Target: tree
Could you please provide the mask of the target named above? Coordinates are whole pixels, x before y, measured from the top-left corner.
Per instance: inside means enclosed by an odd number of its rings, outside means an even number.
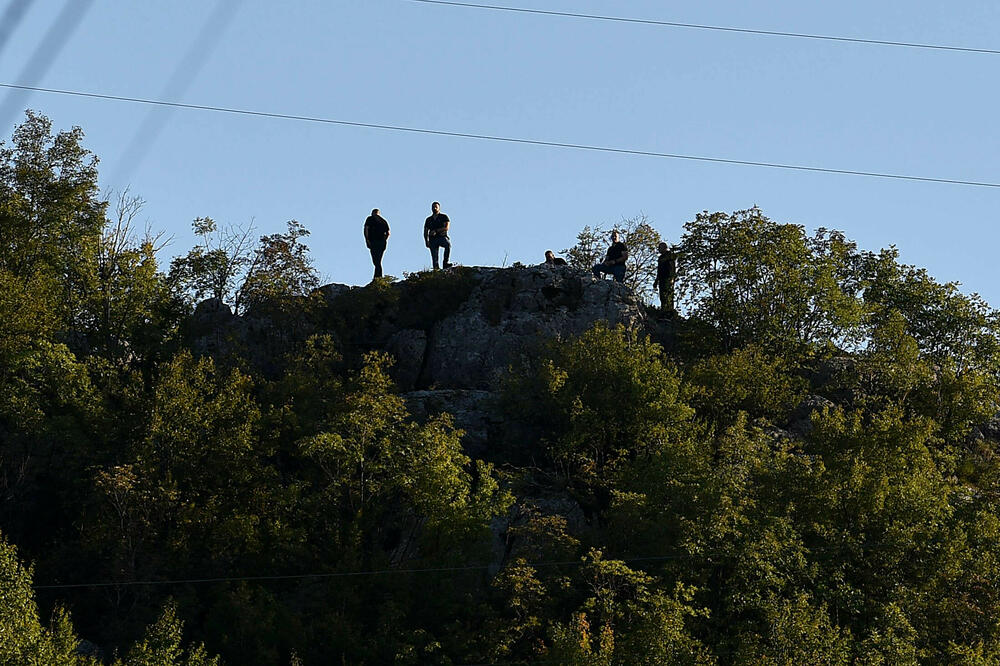
[[[65,335],[82,328],[80,319],[96,273],[96,253],[104,221],[105,202],[98,197],[96,158],[82,146],[83,132],[79,127],[53,135],[51,121],[29,110],[24,122],[16,127],[10,145],[0,143],[0,281],[13,310],[21,315],[32,314],[28,321],[22,320],[16,327],[22,331],[59,332]]]
[[[292,220],[287,223],[287,233],[262,236],[248,269],[245,281],[240,290],[240,299],[245,307],[258,307],[267,303],[279,304],[293,297],[305,296],[318,286],[318,279],[307,247],[302,240],[311,233],[296,220]]]
[[[16,549],[0,536],[0,631],[0,665],[19,666],[23,664],[53,666],[97,666],[98,661],[75,653],[80,640],[76,636],[68,614],[64,609],[56,608],[51,627],[47,628],[41,624],[32,587],[32,569],[22,565],[18,558]]]
[[[209,656],[203,645],[197,645],[187,650],[183,648],[182,639],[183,622],[177,617],[176,605],[171,602],[165,606],[161,615],[155,623],[148,628],[145,636],[131,648],[123,660],[116,660],[112,666],[219,666],[219,658]]]
[[[678,287],[681,297],[695,319],[705,322],[717,330],[727,348],[738,347],[752,342],[767,350],[782,352],[815,345],[851,343],[859,338],[862,318],[860,257],[854,244],[838,232],[821,229],[809,238],[800,225],[776,223],[764,216],[760,209],[753,208],[731,214],[703,212],[687,224],[680,248],[684,258],[679,271]]]
[[[624,282],[645,302],[650,302],[653,295],[652,283],[655,278],[659,245],[661,238],[659,234],[652,226],[646,215],[640,214],[630,218],[623,218],[621,222],[610,228],[601,225],[585,226],[577,236],[577,242],[574,246],[563,251],[570,265],[580,269],[590,271],[594,265],[603,261],[611,231],[618,230],[629,251]]]
[[[88,303],[91,346],[114,361],[139,360],[155,354],[155,348],[174,332],[183,309],[165,276],[159,270],[156,254],[166,245],[161,234],[155,234],[147,227],[141,236],[137,236],[136,219],[145,203],[125,189],[116,199],[113,219],[107,220],[97,245],[94,287]]]
[[[170,280],[195,303],[207,297],[235,305],[239,302],[237,287],[253,257],[251,236],[254,230],[252,225],[244,227],[231,225],[220,228],[213,218],[204,217],[193,220],[192,227],[195,234],[200,240],[198,244],[184,256],[175,258],[171,263]]]
[[[541,441],[550,460],[579,486],[579,490],[586,495],[608,486],[616,468],[631,458],[669,447],[678,440],[693,412],[680,398],[680,380],[678,374],[663,357],[663,349],[648,339],[636,336],[621,326],[614,328],[599,323],[576,339],[553,343],[533,366],[510,376],[504,388],[508,409],[539,428]]]

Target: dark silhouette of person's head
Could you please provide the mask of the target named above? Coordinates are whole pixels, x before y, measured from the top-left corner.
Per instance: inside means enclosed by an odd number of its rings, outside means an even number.
[[[552,250],[547,250],[545,253],[545,257],[547,261],[552,261],[554,258],[554,254]]]
[[[658,245],[658,251],[662,254],[666,254],[669,248],[668,244],[665,242],[660,242]]]
[[[431,204],[431,209],[433,214],[438,214],[440,210],[440,203],[436,201]]]
[[[616,229],[611,232],[611,239],[613,243],[615,243],[619,242],[620,238],[620,232]]]
[[[379,216],[380,212],[378,208],[374,208],[372,211],[371,215],[374,216]]]

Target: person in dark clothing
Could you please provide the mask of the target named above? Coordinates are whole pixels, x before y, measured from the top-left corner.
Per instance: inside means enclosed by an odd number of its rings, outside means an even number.
[[[595,278],[601,278],[606,274],[610,273],[615,281],[619,282],[623,282],[626,270],[626,262],[628,258],[628,251],[625,243],[620,241],[620,234],[616,229],[611,236],[612,244],[607,251],[606,256],[603,262],[594,266],[592,270]]]
[[[363,227],[366,245],[370,250],[374,268],[374,278],[383,277],[382,258],[387,246],[387,240],[390,235],[390,229],[386,220],[380,216],[378,208],[372,210],[372,214],[366,220]]]
[[[552,250],[547,250],[545,253],[545,264],[551,266],[566,266],[567,262],[563,259],[555,256]]]
[[[658,246],[659,252],[656,277],[653,284],[654,289],[658,289],[662,309],[670,313],[674,313],[674,284],[676,280],[678,252],[662,241]]]
[[[444,248],[443,261],[443,268],[451,268],[450,257],[451,244],[448,234],[450,226],[450,220],[448,216],[440,212],[440,206],[439,202],[433,202],[431,207],[432,215],[426,218],[423,232],[425,244],[431,251],[433,269],[437,270],[439,266],[438,261],[438,248]]]

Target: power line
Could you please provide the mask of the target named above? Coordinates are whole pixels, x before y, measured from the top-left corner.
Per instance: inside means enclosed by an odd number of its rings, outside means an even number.
[[[195,104],[77,91],[0,83],[0,88],[6,88],[98,99],[216,112],[240,115],[401,132],[430,135],[596,152],[723,164],[831,174],[860,176],[896,180],[995,188],[1000,188],[999,182],[979,181],[846,169],[713,157],[614,147],[441,130],[336,119],[199,104]]]
[[[411,2],[497,11],[627,23],[724,32],[818,40],[874,45],[974,53],[1000,55],[1000,50],[924,43],[872,39],[768,30],[646,19],[554,11],[495,5],[460,2],[449,0],[406,0]]]

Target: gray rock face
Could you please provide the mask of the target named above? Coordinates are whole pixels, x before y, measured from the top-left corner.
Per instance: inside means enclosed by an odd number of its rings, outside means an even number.
[[[833,407],[834,403],[827,399],[817,395],[808,395],[796,408],[791,417],[788,429],[791,433],[800,436],[808,435],[813,429],[811,417],[814,412],[820,412],[824,409]]]
[[[412,329],[403,329],[393,334],[386,343],[386,351],[396,359],[396,363],[391,370],[392,375],[398,386],[403,387],[412,387],[417,385],[420,380],[427,348],[427,334],[424,330]]]
[[[188,325],[194,350],[215,357],[237,352],[266,372],[281,373],[281,359],[293,346],[298,334],[329,333],[339,340],[348,363],[360,363],[365,351],[382,350],[397,359],[390,371],[415,416],[422,419],[445,410],[455,416],[456,426],[467,432],[464,441],[471,454],[484,451],[494,428],[492,402],[500,378],[509,366],[529,361],[549,339],[580,335],[598,322],[639,328],[647,324],[644,309],[629,288],[609,280],[596,280],[585,270],[544,266],[497,268],[466,267],[434,274],[421,273],[405,281],[357,287],[330,283],[316,291],[322,305],[309,315],[307,332],[297,332],[280,316],[252,312],[235,316],[227,305],[215,299],[200,303]]]
[[[480,281],[463,306],[456,312],[435,324],[429,333],[423,380],[426,385],[442,388],[468,388],[488,390],[495,388],[497,380],[507,367],[529,357],[547,339],[579,335],[600,321],[613,325],[639,326],[644,322],[644,312],[630,289],[616,282],[596,280],[588,274],[571,268],[538,266],[525,268],[495,269],[478,269]]]
[[[442,413],[448,413],[453,417],[455,426],[465,432],[462,441],[467,453],[475,457],[482,457],[486,452],[491,430],[501,424],[493,415],[497,412],[493,407],[494,394],[488,391],[447,389],[445,390],[425,390],[409,392],[403,395],[411,415],[421,421]]]
[[[198,304],[192,317],[188,322],[188,327],[193,339],[192,348],[196,353],[212,356],[226,353],[231,348],[231,341],[235,338],[242,338],[245,334],[246,326],[242,319],[233,313],[228,305],[218,299],[212,298]]]
[[[325,301],[329,303],[333,301],[342,295],[350,291],[352,287],[348,285],[336,283],[329,284],[319,288],[318,291]]]

